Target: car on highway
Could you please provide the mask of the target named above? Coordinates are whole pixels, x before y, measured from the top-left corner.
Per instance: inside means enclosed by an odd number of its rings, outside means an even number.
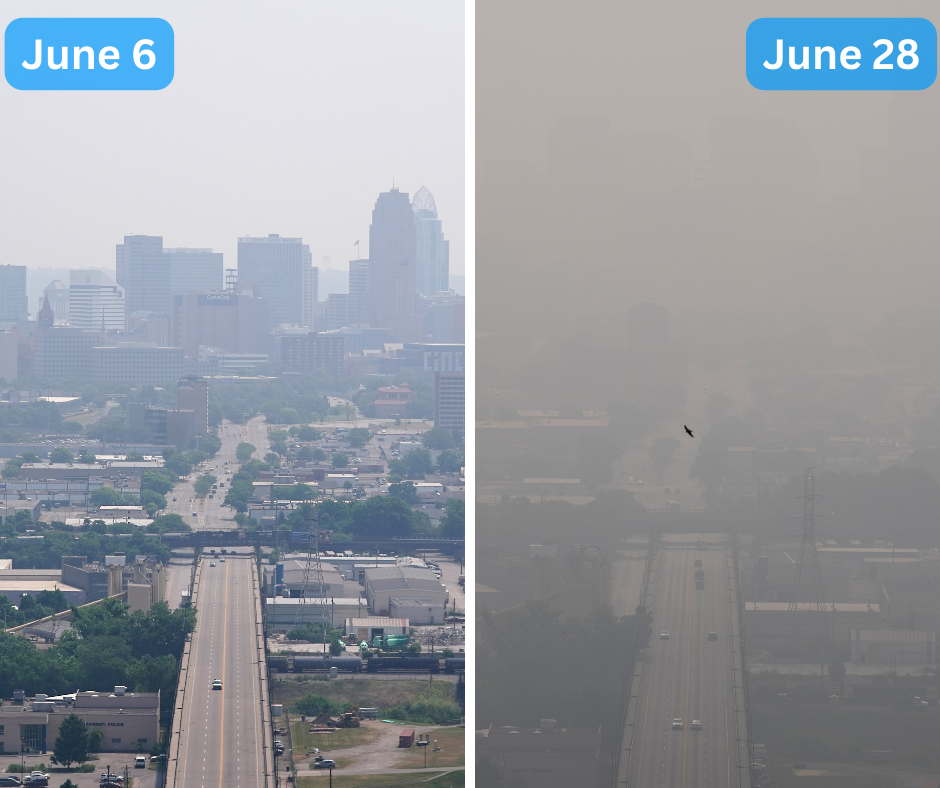
[[[212,683],[212,690],[221,690],[223,686],[221,679],[216,678]]]
[[[660,639],[666,640],[670,639],[670,635],[668,631],[664,630],[660,632]]]
[[[700,720],[692,720],[690,727],[691,730],[702,730],[702,724]]]
[[[708,634],[708,640],[711,641],[717,641],[718,639],[717,633],[711,630]]]
[[[682,730],[684,727],[683,720],[680,718],[674,718],[672,724],[672,730]]]
[[[211,561],[210,563],[210,567],[216,567],[216,563],[215,561]]]
[[[192,512],[192,517],[197,517],[197,512],[195,511]]]
[[[227,560],[225,558],[221,558],[220,561],[222,563],[223,563]]]
[[[336,761],[329,759],[324,759],[324,760],[315,762],[313,765],[313,769],[332,769],[336,768]]]

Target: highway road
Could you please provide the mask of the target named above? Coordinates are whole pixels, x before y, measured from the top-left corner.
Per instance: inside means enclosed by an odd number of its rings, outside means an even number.
[[[175,788],[232,788],[236,786],[259,788],[265,785],[261,708],[253,581],[251,557],[228,557],[224,564],[219,559],[212,568],[208,558],[202,558],[201,579],[197,598],[198,620],[191,647],[181,719],[180,746],[175,771]],[[221,691],[211,689],[212,682],[218,678],[224,683]]]
[[[698,552],[693,544],[659,549],[653,599],[653,636],[643,667],[628,784],[632,788],[722,788],[739,785],[736,750],[736,725],[731,658],[730,606],[728,601],[727,550],[712,548]],[[695,590],[693,562],[702,558],[705,575],[705,590]],[[675,731],[672,726],[674,718],[682,718],[684,728]],[[690,730],[691,720],[701,720],[702,730]],[[717,632],[718,641],[708,641],[708,632]],[[662,630],[669,632],[669,639],[659,638]]]
[[[270,449],[263,415],[252,419],[245,425],[238,425],[224,420],[218,434],[222,442],[222,447],[216,455],[175,486],[169,497],[167,512],[179,514],[195,530],[215,530],[236,528],[233,517],[236,511],[222,504],[231,478],[225,474],[226,469],[234,474],[239,466],[235,453],[238,443],[247,441],[256,447],[255,458],[262,459]],[[214,493],[212,498],[197,499],[194,492],[195,479],[204,473],[209,473],[217,477],[218,482],[225,484]],[[178,500],[172,501],[173,496]]]

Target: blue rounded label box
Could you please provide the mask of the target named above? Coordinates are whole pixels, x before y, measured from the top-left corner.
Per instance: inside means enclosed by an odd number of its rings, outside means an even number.
[[[5,31],[4,56],[5,76],[8,84],[19,90],[161,90],[172,82],[174,75],[174,31],[169,23],[159,18],[18,18],[9,23]]]
[[[852,90],[905,91],[926,89],[935,82],[937,70],[937,32],[931,21],[921,18],[761,18],[751,23],[746,32],[746,74],[751,86],[763,90]]]

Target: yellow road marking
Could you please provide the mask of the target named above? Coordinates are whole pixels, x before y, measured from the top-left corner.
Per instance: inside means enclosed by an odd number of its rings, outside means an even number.
[[[225,701],[224,697],[225,675],[225,664],[227,636],[227,608],[228,598],[227,594],[228,586],[228,562],[226,562],[225,597],[223,612],[224,621],[223,628],[222,673],[221,679],[223,683],[221,709],[220,742],[220,750],[219,767],[220,771],[219,784],[219,788],[222,788],[224,763],[225,763],[223,755],[225,738],[224,735],[224,725]]]

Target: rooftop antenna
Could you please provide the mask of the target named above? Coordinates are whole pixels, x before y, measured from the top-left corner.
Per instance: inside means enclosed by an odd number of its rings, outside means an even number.
[[[804,469],[803,524],[800,551],[799,555],[796,594],[789,606],[790,611],[800,611],[807,610],[825,612],[826,608],[822,596],[822,584],[815,535],[815,481],[813,467]],[[809,598],[805,601],[801,601],[801,594]]]

